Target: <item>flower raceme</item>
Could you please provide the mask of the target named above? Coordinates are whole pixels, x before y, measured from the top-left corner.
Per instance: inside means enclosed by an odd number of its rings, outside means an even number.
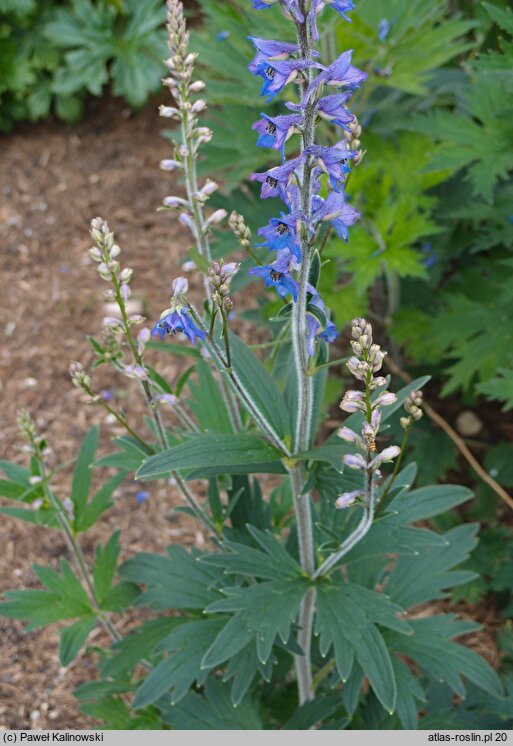
[[[352,51],[343,52],[332,64],[323,64],[318,52],[302,42],[299,34],[297,42],[249,37],[257,52],[248,69],[263,80],[261,95],[271,100],[293,82],[299,85],[301,102],[287,101],[285,105],[291,113],[272,116],[265,113],[252,126],[258,134],[257,145],[279,151],[284,161],[262,173],[254,173],[251,178],[261,183],[261,199],[279,198],[289,209],[257,231],[268,250],[277,252],[277,260],[250,270],[250,274],[263,278],[266,285],[275,288],[282,299],[291,296],[296,303],[300,287],[298,280],[310,258],[310,251],[322,226],[328,222],[339,237],[347,242],[350,228],[360,218],[360,214],[347,200],[345,187],[351,172],[351,163],[360,163],[362,154],[352,143],[360,144],[354,136],[356,119],[346,106],[352,95],[366,78],[366,74],[352,65]],[[296,0],[253,0],[252,5],[257,10],[268,10],[274,5],[298,26],[308,27],[314,41],[318,40],[317,22],[328,7],[349,21],[347,13],[355,8],[352,0],[311,0],[301,3]],[[310,358],[315,355],[318,341],[332,342],[336,336],[336,329],[317,290],[303,281],[302,286],[308,297],[304,331],[307,351]],[[312,132],[317,120],[325,120],[341,128],[345,136],[333,146],[318,144]],[[298,134],[301,142],[300,152],[285,160],[285,144]],[[305,201],[305,178],[308,182],[308,201]]]

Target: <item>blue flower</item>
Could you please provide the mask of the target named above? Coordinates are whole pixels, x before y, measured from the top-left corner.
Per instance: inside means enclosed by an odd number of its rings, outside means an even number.
[[[342,93],[328,96],[319,100],[317,107],[317,112],[322,118],[347,130],[350,123],[354,121],[355,116],[344,106],[352,95],[353,91],[347,91]]]
[[[359,87],[362,82],[368,77],[366,73],[351,65],[353,50],[350,50],[343,53],[328,67],[323,70],[308,87],[308,88],[302,103],[303,108],[307,104],[312,93],[322,84],[335,86],[340,88],[345,87],[353,90]]]
[[[283,153],[285,144],[288,138],[295,132],[299,131],[298,128],[304,118],[300,115],[280,115],[275,117],[271,117],[263,113],[261,119],[254,123],[253,127],[260,135],[257,141],[257,146],[262,147],[266,147],[275,149]]]
[[[336,328],[333,322],[327,318],[327,310],[325,305],[318,293],[309,303],[315,306],[326,316],[326,325],[323,327],[317,316],[307,310],[306,320],[307,324],[307,347],[310,356],[313,356],[315,351],[315,339],[322,339],[328,343],[332,343],[338,335]]]
[[[381,42],[385,42],[387,38],[390,31],[391,26],[390,22],[386,19],[382,19],[379,24],[378,33],[379,38]]]
[[[312,224],[314,225],[321,221],[331,223],[338,236],[347,241],[349,232],[347,229],[360,219],[361,213],[345,201],[345,196],[343,192],[331,192],[328,196],[315,211],[311,219]]]
[[[154,327],[152,331],[152,336],[158,336],[161,340],[167,334],[177,334],[181,333],[185,334],[190,341],[194,344],[197,338],[205,339],[205,332],[198,328],[190,316],[187,308],[183,308],[179,310],[174,310],[166,313]]]
[[[350,0],[325,0],[326,4],[330,5],[332,8],[342,15],[342,16],[346,21],[351,22],[351,19],[347,17],[346,13],[354,9],[356,5]]]
[[[205,339],[205,332],[198,327],[190,316],[190,309],[182,302],[181,297],[188,291],[188,281],[182,277],[174,279],[173,286],[173,295],[171,299],[170,307],[163,312],[160,319],[153,328],[151,334],[162,339],[167,334],[176,334],[183,333],[194,344],[197,338]]]
[[[280,251],[284,249],[288,249],[300,263],[302,255],[297,234],[298,227],[301,217],[301,213],[292,213],[288,215],[282,213],[280,218],[272,218],[268,225],[258,230],[258,234],[267,240],[262,246],[267,246],[271,250]]]
[[[352,151],[346,150],[344,141],[333,147],[312,145],[305,149],[304,153],[309,154],[315,157],[320,168],[329,175],[333,189],[338,192],[342,189],[347,178],[347,174],[351,172],[348,162],[356,156],[356,152]]]
[[[137,504],[142,504],[147,501],[150,497],[150,493],[144,490],[140,490],[136,493],[135,497]]]
[[[294,301],[296,301],[299,288],[298,284],[293,278],[291,274],[291,269],[294,265],[294,256],[288,249],[278,252],[278,260],[269,265],[256,267],[249,270],[249,274],[259,276],[263,278],[267,287],[275,287],[281,298],[285,298],[289,295],[292,295]]]
[[[268,102],[272,100],[287,84],[293,81],[299,76],[300,72],[312,67],[316,67],[321,68],[319,64],[308,60],[296,59],[274,61],[270,60],[263,60],[257,64],[255,69],[254,74],[263,78],[263,83],[261,88],[260,95],[265,97]]]
[[[268,62],[273,61],[286,60],[291,56],[299,53],[299,48],[297,44],[285,42],[270,40],[249,36],[248,38],[253,44],[257,50],[257,54],[248,67],[251,72],[255,73],[257,66],[264,61]]]
[[[263,199],[275,197],[279,197],[288,202],[287,195],[287,189],[292,180],[295,169],[300,167],[304,161],[305,155],[303,154],[296,158],[286,162],[281,166],[272,168],[266,172],[252,174],[251,179],[262,182],[261,197]]]
[[[258,10],[268,9],[274,4],[279,0],[252,0],[252,5],[253,9]]]
[[[228,31],[220,31],[216,36],[216,41],[223,41],[230,37],[230,32]]]

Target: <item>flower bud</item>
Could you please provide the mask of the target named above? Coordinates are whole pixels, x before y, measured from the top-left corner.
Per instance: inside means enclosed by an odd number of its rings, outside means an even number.
[[[178,169],[183,169],[182,163],[178,161],[173,159],[165,159],[160,162],[160,168],[165,171],[172,172]]]
[[[356,499],[360,498],[365,496],[365,492],[358,490],[353,491],[344,493],[337,498],[335,505],[337,509],[344,509],[350,506],[355,503]]]
[[[367,468],[367,464],[364,458],[359,454],[346,454],[343,458],[343,463],[347,466],[352,469],[359,470],[364,470]]]
[[[192,93],[198,93],[204,90],[206,86],[204,82],[200,80],[193,82],[189,87],[189,91]]]
[[[200,99],[195,102],[194,103],[192,107],[192,112],[196,114],[202,112],[207,108],[207,104],[205,100],[201,99]]]
[[[121,271],[119,278],[120,282],[124,284],[129,284],[132,278],[133,274],[133,269],[131,268],[126,268]]]
[[[385,391],[379,395],[373,404],[373,407],[379,407],[388,406],[394,404],[397,400],[397,396],[391,392]]]
[[[103,260],[103,255],[101,251],[96,247],[93,247],[88,250],[88,252],[92,259],[96,262],[102,262]]]
[[[173,297],[176,298],[182,294],[186,294],[188,290],[188,280],[183,277],[177,277],[173,282]]]

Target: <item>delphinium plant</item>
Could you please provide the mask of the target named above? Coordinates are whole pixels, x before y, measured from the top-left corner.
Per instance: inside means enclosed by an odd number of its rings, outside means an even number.
[[[174,278],[171,301],[151,329],[133,330],[144,320],[127,312],[133,271],[122,266],[113,234],[103,219],[93,220],[91,255],[120,314],[106,319],[103,341],[90,340],[99,364],[107,364],[126,377],[137,380],[149,409],[145,429],[106,401],[81,363],[72,363],[72,380],[92,404],[107,409],[127,431],[115,440],[118,451],[96,460],[97,429],[90,430],[79,453],[69,497],[60,498],[52,488],[53,474],[46,466],[47,446],[27,413],[19,418],[30,468],[2,462],[1,494],[23,503],[2,511],[65,533],[76,570],[63,558],[60,573],[37,565],[36,573],[47,590],[10,591],[0,609],[4,615],[30,620],[32,627],[73,618],[61,632],[61,662],[67,666],[79,653],[96,623],[103,626],[111,641],[100,654],[99,679],[76,690],[85,712],[116,728],[413,728],[433,722],[431,696],[441,682],[461,698],[466,690],[461,676],[500,700],[503,685],[483,658],[452,639],[478,626],[425,605],[446,597],[448,588],[466,582],[473,574],[455,569],[475,547],[477,526],[464,524],[441,535],[426,528],[426,520],[472,497],[464,486],[413,487],[417,467],[400,468],[402,448],[389,440],[387,419],[399,415],[406,435],[421,414],[423,377],[395,394],[382,370],[385,353],[374,340],[372,327],[363,317],[352,320],[348,370],[357,383],[342,396],[341,408],[348,416],[339,430],[327,438],[321,423],[324,387],[329,370],[343,363],[329,360],[329,346],[337,333],[317,289],[327,230],[347,241],[350,226],[360,217],[347,196],[351,168],[362,161],[361,128],[345,105],[366,78],[345,51],[334,60],[322,60],[316,50],[318,16],[329,11],[347,17],[354,3],[342,0],[253,0],[256,11],[283,13],[290,22],[290,39],[252,39],[257,52],[249,70],[262,79],[262,94],[269,99],[290,91],[289,112],[257,120],[258,145],[275,149],[279,164],[253,178],[262,183],[262,198],[280,198],[283,207],[259,232],[270,258],[249,271],[277,291],[284,304],[274,324],[269,359],[262,359],[235,334],[237,302],[230,286],[240,266],[215,255],[214,230],[228,212],[208,209],[208,199],[218,186],[196,176],[200,149],[212,135],[198,120],[206,106],[179,0],[168,0],[169,73],[164,82],[174,99],[160,114],[178,123],[174,152],[161,168],[183,175],[186,195],[165,197],[164,207],[175,212],[196,243],[194,258],[204,278],[205,303],[194,305],[185,278]],[[188,551],[174,544],[164,556],[143,551],[118,567],[119,533],[98,548],[91,569],[78,540],[110,506],[112,492],[133,472],[140,481],[170,477],[186,504],[182,509],[198,520],[208,536],[209,549]],[[194,362],[174,387],[145,360],[147,347],[176,349],[176,343],[187,345]],[[261,256],[241,215],[234,211],[228,222],[240,246],[252,257]],[[120,631],[119,614],[135,605],[155,613],[125,635]],[[316,123],[321,116],[341,128],[334,147],[316,141]],[[119,472],[91,497],[91,467],[115,467]],[[283,143],[295,136],[295,153],[285,159]],[[444,721],[458,722],[461,713],[449,707]],[[499,723],[506,710],[496,706],[494,716]],[[203,481],[206,491],[190,487]]]

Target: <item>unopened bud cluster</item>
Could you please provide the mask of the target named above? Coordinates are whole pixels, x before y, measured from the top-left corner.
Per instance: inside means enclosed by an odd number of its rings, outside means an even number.
[[[17,414],[17,424],[21,437],[26,441],[33,444],[37,439],[38,435],[36,426],[29,412],[24,409]]]
[[[357,154],[352,163],[356,166],[360,164],[365,154],[365,151],[361,149],[361,140],[362,128],[355,116],[354,120],[349,124],[347,129],[344,134],[347,141],[348,149],[357,152]]]
[[[112,284],[113,288],[106,291],[105,297],[108,302],[116,301],[120,307],[125,306],[131,295],[130,283],[133,275],[133,268],[122,268],[117,258],[121,252],[120,247],[115,243],[114,234],[110,230],[107,222],[99,218],[94,218],[91,224],[91,235],[96,245],[89,250],[89,255],[97,264],[98,273],[103,280]],[[127,331],[121,318],[115,317],[105,317],[103,321],[106,329],[110,329],[112,333]],[[128,327],[141,323],[144,319],[138,314],[127,318]]]
[[[423,396],[421,391],[412,391],[408,396],[404,405],[405,410],[409,416],[407,417],[402,417],[400,420],[401,425],[405,430],[410,428],[414,421],[419,421],[423,416],[422,406],[423,400]]]
[[[232,231],[238,240],[242,248],[247,249],[251,246],[251,231],[247,226],[243,217],[234,210],[229,217],[229,225]]]
[[[223,311],[227,314],[231,312],[233,308],[233,301],[229,295],[230,291],[229,285],[232,277],[238,268],[238,264],[234,263],[226,264],[222,261],[213,261],[208,271],[208,277],[212,293],[212,298],[215,304]]]
[[[92,395],[91,387],[92,385],[92,379],[86,372],[82,363],[76,361],[72,361],[69,367],[69,371],[72,382],[73,385],[87,393],[88,395]]]
[[[383,391],[372,400],[372,395],[375,390],[386,385],[386,379],[376,375],[381,369],[385,354],[373,340],[372,326],[364,318],[357,318],[352,321],[352,337],[351,344],[354,354],[347,364],[349,369],[356,379],[364,383],[364,390],[350,390],[346,392],[340,406],[343,411],[351,413],[360,412],[364,413],[364,420],[359,434],[348,427],[342,427],[337,433],[340,438],[349,443],[353,443],[362,453],[344,455],[343,462],[350,468],[368,472],[372,478],[380,475],[379,469],[382,464],[391,461],[399,455],[401,450],[397,445],[389,446],[378,454],[376,442],[380,427],[383,407],[396,403],[397,397],[391,392]],[[337,508],[344,508],[356,502],[359,497],[366,496],[364,490],[341,494],[336,503]]]

